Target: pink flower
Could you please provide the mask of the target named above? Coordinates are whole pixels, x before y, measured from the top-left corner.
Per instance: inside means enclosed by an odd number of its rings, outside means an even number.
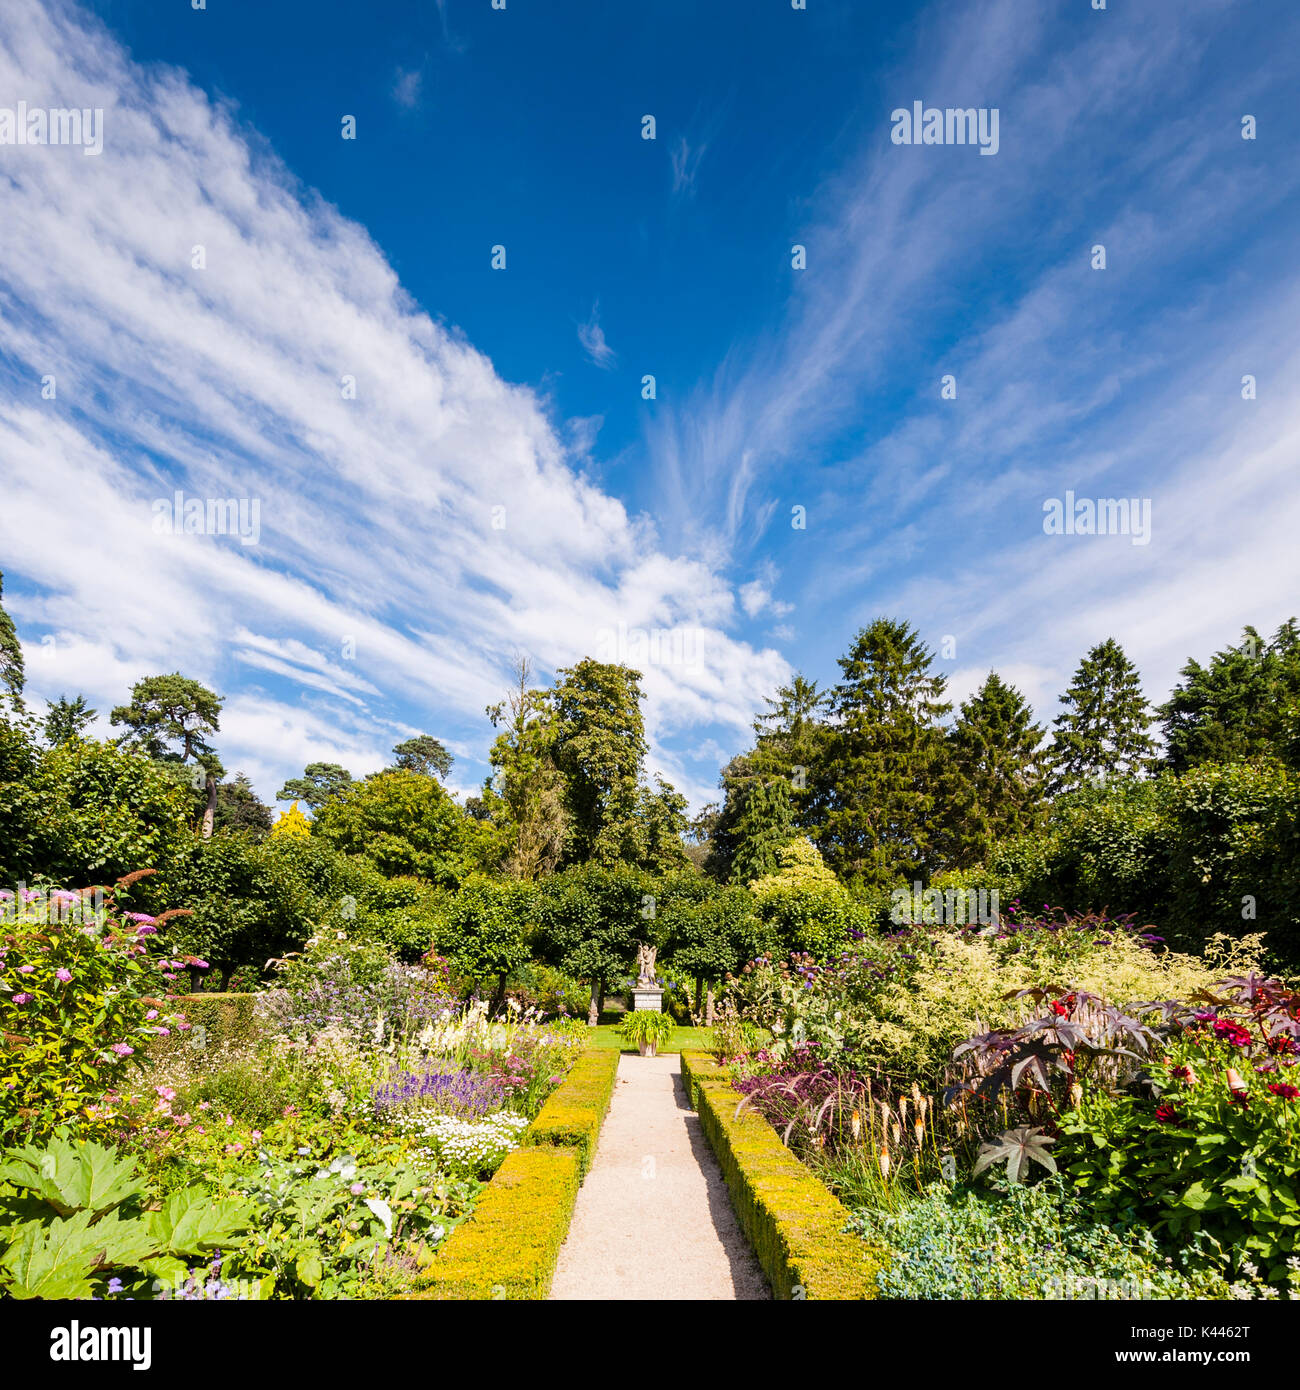
[[[226,1127],[232,1127],[234,1123],[233,1117],[230,1114],[225,1117],[224,1123]]]
[[[250,1136],[253,1142],[260,1142],[263,1133],[259,1130],[253,1130]]]
[[[176,1125],[182,1128],[189,1126],[192,1122],[192,1118],[188,1112],[182,1115],[173,1117]]]
[[[65,968],[61,968],[56,971],[56,979],[65,983],[72,981],[72,973]]]
[[[34,996],[27,993],[17,993],[12,996],[12,1002],[17,1005],[24,1004],[31,1001]]]
[[[169,1102],[175,1099],[175,1090],[167,1086],[157,1086],[155,1091],[162,1099]]]
[[[227,1154],[238,1154],[244,1152],[244,1144],[237,1142],[225,1146],[223,1151]]]
[[[212,1107],[209,1101],[201,1101],[198,1107],[201,1111],[207,1111]]]
[[[145,1016],[146,1020],[155,1020],[158,1016],[158,1011],[154,1009],[149,1009]]]
[[[126,1057],[134,1054],[134,1049],[122,1042],[112,1044],[109,1050],[121,1057]]]
[[[365,1190],[364,1184],[360,1182],[354,1182],[349,1189],[352,1195],[361,1196]]]
[[[34,973],[36,968],[28,963],[17,968],[19,973],[27,974]]]

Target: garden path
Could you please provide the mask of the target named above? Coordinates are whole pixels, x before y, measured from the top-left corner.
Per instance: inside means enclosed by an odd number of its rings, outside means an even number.
[[[771,1298],[767,1282],[737,1221],[719,1167],[685,1094],[677,1053],[649,1059],[625,1052],[620,1059],[617,1083],[592,1166],[578,1195],[574,1218],[560,1254],[550,1297],[554,1299],[758,1300]]]

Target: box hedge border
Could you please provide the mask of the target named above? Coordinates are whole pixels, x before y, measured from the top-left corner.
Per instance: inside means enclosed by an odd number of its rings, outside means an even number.
[[[525,1133],[522,1146],[507,1156],[468,1219],[455,1229],[422,1276],[420,1289],[407,1297],[434,1300],[544,1300],[548,1295],[559,1251],[568,1232],[579,1187],[591,1161],[614,1086],[620,1053],[590,1048],[583,1053]]]
[[[703,1131],[719,1161],[737,1216],[778,1299],[865,1300],[879,1297],[876,1274],[886,1256],[844,1230],[849,1213],[820,1180],[786,1148],[766,1120],[753,1111],[735,1114],[740,1101],[726,1070],[702,1052],[682,1053],[682,1075],[689,1099],[700,1116]]]

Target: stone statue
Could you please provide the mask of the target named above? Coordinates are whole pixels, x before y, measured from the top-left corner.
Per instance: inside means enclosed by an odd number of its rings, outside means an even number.
[[[655,969],[656,947],[647,945],[638,946],[637,960],[638,974],[637,982],[638,987],[653,987],[655,982]]]

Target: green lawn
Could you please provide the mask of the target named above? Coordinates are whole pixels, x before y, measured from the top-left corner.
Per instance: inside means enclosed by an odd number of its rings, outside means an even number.
[[[619,1021],[623,1015],[608,1011],[601,1015],[602,1022],[595,1028],[588,1030],[588,1045],[595,1048],[636,1051],[635,1047],[627,1048],[621,1037]],[[676,1025],[670,1042],[658,1050],[662,1053],[675,1053],[684,1050],[707,1050],[711,1043],[712,1029]]]

